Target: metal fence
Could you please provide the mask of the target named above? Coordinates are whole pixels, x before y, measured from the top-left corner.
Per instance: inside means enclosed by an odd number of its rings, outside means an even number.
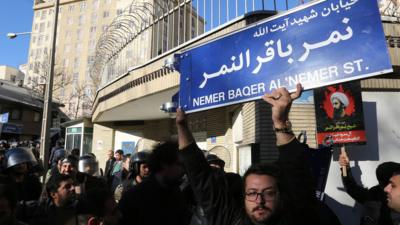
[[[98,79],[98,87],[105,85],[114,79],[128,72],[129,68],[141,65],[158,56],[167,52],[188,41],[212,30],[250,12],[265,10],[284,11],[305,2],[301,0],[140,0],[138,1],[133,1],[130,6],[117,16],[100,37],[96,46],[95,56],[90,63],[90,75],[94,80]]]

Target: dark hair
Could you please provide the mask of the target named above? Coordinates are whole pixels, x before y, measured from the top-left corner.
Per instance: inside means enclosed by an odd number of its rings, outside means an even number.
[[[171,165],[177,162],[178,162],[178,144],[174,142],[165,142],[155,146],[155,148],[149,157],[148,162],[148,166],[150,171],[154,174],[162,170],[162,165]]]
[[[77,148],[73,148],[75,149],[72,149],[70,153],[71,155],[75,155],[79,157],[80,153],[80,150]]]
[[[17,195],[16,188],[11,183],[7,182],[0,184],[0,198],[5,198],[8,202],[9,206],[13,211],[16,207],[17,201]]]
[[[53,175],[52,175],[48,181],[46,185],[46,190],[48,195],[50,196],[50,193],[54,193],[57,192],[57,191],[60,186],[61,182],[66,181],[70,179],[73,179],[72,176],[63,174],[59,174],[57,173]]]
[[[275,178],[278,187],[280,190],[279,179],[279,178],[281,174],[279,167],[275,164],[273,163],[266,163],[262,164],[255,164],[250,166],[245,173],[243,177],[244,185],[246,185],[246,177],[252,174],[261,175],[266,175]]]
[[[377,167],[376,172],[376,176],[379,183],[382,187],[384,187],[388,184],[390,179],[394,174],[397,170],[398,174],[400,171],[400,165],[399,163],[391,162],[384,162]]]
[[[123,150],[119,149],[114,152],[117,153],[121,155],[125,155],[124,154]]]
[[[90,215],[98,217],[104,217],[105,213],[105,205],[106,201],[113,198],[113,195],[110,190],[109,190],[105,188],[95,188],[91,189],[86,191],[86,192],[79,201],[77,205],[77,213],[81,215]]]

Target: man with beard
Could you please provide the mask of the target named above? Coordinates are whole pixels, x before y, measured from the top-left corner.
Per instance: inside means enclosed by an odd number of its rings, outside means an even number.
[[[348,97],[343,93],[341,92],[336,92],[331,95],[330,100],[332,104],[334,111],[333,119],[338,120],[344,118],[346,115],[345,110],[349,103]]]
[[[71,155],[69,155],[61,161],[60,173],[66,175],[68,175],[72,177],[75,183],[76,194],[82,194],[86,191],[96,187],[106,187],[106,182],[101,179],[86,173],[81,173],[83,172],[78,171],[78,159]]]
[[[391,209],[398,214],[396,214],[392,213],[392,218],[393,224],[400,224],[400,215],[399,217],[400,209],[400,164],[396,162],[396,164],[392,169],[391,167],[391,172],[392,176],[390,178],[389,183],[384,189],[384,190],[387,195],[387,204],[390,209]]]
[[[302,89],[301,85],[297,85],[297,91],[291,94],[284,88],[275,89],[271,94],[265,94],[263,99],[272,106],[272,117],[279,153],[279,159],[274,163],[259,165],[252,165],[244,175],[244,189],[245,193],[244,204],[244,210],[229,195],[229,187],[224,176],[217,177],[205,159],[202,152],[197,146],[189,129],[184,112],[178,109],[176,120],[179,144],[187,174],[189,178],[195,196],[205,213],[208,222],[212,225],[267,225],[315,225],[319,224],[317,202],[309,164],[305,150],[305,146],[298,142],[291,129],[288,117],[292,101],[300,96]]]
[[[148,225],[182,225],[189,224],[190,218],[190,214],[182,192],[179,187],[184,171],[178,157],[178,145],[170,142],[166,142],[155,147],[148,160],[148,165],[151,172],[151,175],[141,183],[126,192],[123,195],[119,203],[119,206],[123,216],[123,224]]]
[[[25,221],[32,225],[77,225],[76,220],[76,213],[75,209],[76,203],[76,196],[75,192],[74,181],[72,177],[68,175],[60,174],[56,174],[51,177],[46,185],[46,191],[48,195],[48,199],[46,201],[38,202],[32,202],[28,204],[21,206],[19,210],[23,217],[23,221]]]

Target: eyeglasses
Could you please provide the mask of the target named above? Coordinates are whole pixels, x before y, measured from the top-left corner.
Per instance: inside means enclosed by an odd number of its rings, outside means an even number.
[[[271,201],[275,199],[278,193],[278,191],[274,190],[270,190],[268,189],[261,192],[251,191],[245,193],[245,198],[246,200],[254,202],[257,201],[259,195],[263,200],[267,201]]]

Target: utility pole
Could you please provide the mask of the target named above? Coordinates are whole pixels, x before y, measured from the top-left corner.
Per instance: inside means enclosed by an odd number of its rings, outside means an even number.
[[[50,128],[52,116],[52,94],[53,86],[54,70],[55,60],[57,29],[58,18],[59,6],[59,0],[55,0],[54,9],[54,18],[52,34],[51,39],[52,43],[52,47],[50,50],[50,65],[48,69],[45,90],[44,102],[43,111],[41,132],[40,155],[43,160],[45,174],[43,176],[43,181],[45,181],[48,168],[49,155],[50,145]]]

